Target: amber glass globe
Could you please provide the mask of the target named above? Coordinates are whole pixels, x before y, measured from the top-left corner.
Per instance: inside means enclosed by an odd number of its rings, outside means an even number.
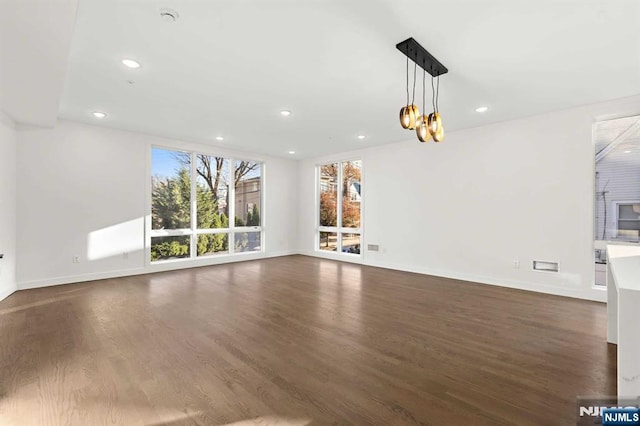
[[[409,129],[410,123],[410,117],[409,108],[410,107],[406,106],[401,108],[399,115],[400,122],[402,127],[405,129]]]
[[[418,107],[414,104],[411,105],[406,108],[409,110],[410,122],[409,129],[411,130],[415,129],[416,124],[418,119],[419,119],[420,115]]]
[[[440,124],[437,131],[436,132],[433,136],[434,141],[437,142],[442,142],[444,139],[444,127]]]
[[[416,133],[418,138],[420,142],[427,142],[430,140],[431,136],[428,129],[428,116],[423,114],[418,120],[416,127]]]
[[[442,125],[440,114],[436,112],[434,112],[428,115],[428,125],[429,131],[433,137],[434,137],[438,130]]]

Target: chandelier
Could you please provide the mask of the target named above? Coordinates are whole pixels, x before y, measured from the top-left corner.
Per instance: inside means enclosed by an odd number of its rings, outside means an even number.
[[[439,76],[448,72],[448,69],[411,37],[395,46],[406,56],[406,96],[407,104],[400,111],[400,122],[403,129],[415,130],[419,142],[428,142],[432,137],[435,142],[444,141],[444,129],[438,107],[439,93]],[[423,69],[422,88],[422,110],[425,114],[421,115],[418,108],[415,104],[416,73],[418,65]],[[432,96],[432,112],[426,115],[425,102],[426,96],[425,92],[426,76],[427,71],[431,76]],[[409,97],[409,59],[414,63],[413,76],[413,88],[411,101]]]

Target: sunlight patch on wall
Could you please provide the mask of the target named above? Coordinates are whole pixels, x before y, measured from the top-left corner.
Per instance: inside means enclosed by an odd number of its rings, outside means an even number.
[[[88,234],[87,249],[87,256],[88,260],[98,260],[110,257],[127,255],[133,252],[142,251],[144,247],[144,219],[141,217],[135,219],[93,231]]]

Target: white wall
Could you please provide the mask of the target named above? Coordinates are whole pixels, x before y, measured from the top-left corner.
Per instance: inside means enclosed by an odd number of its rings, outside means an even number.
[[[364,185],[364,233],[362,262],[366,264],[582,298],[605,301],[603,290],[592,288],[594,280],[593,254],[594,214],[594,149],[592,139],[592,125],[595,120],[640,113],[640,96],[450,133],[443,144],[420,144],[412,134],[407,133],[409,141],[299,162],[299,247],[304,254],[328,257],[341,255],[315,252],[315,165],[329,160],[359,158],[363,159]],[[560,274],[531,271],[533,259],[560,262]],[[380,244],[381,252],[366,252],[366,244]],[[520,260],[520,269],[513,268],[513,260]]]
[[[0,301],[16,290],[16,149],[17,141],[15,124],[0,110],[0,253],[4,254],[4,258],[0,260]]]
[[[18,277],[18,288],[27,288],[107,277],[150,272],[174,268],[219,263],[225,261],[255,258],[293,253],[296,249],[296,182],[297,166],[295,161],[236,152],[231,150],[70,122],[61,121],[54,129],[20,129],[18,136]],[[265,254],[244,254],[219,258],[201,259],[170,264],[145,266],[144,243],[144,219],[149,204],[148,183],[150,179],[150,150],[152,145],[197,150],[201,152],[265,161]],[[74,255],[80,255],[80,263],[71,263]],[[128,252],[128,259],[124,259],[122,252]]]

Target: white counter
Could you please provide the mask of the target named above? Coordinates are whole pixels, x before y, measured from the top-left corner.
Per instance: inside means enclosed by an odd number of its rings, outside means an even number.
[[[634,245],[607,245],[608,268],[607,277],[608,301],[607,308],[608,314],[607,341],[618,345],[617,356],[617,372],[618,396],[640,396],[640,246]]]

